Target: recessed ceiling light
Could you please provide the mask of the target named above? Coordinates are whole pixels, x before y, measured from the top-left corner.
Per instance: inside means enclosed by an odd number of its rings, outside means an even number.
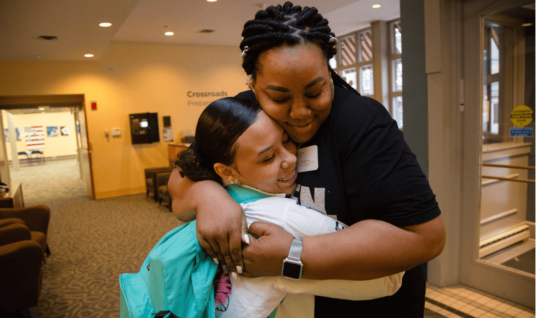
[[[206,0],[209,2],[216,2],[218,0]]]
[[[89,57],[94,57],[94,55],[92,54],[85,54],[84,57],[91,58]]]
[[[525,23],[521,25],[524,27],[532,26],[532,23]]]
[[[105,23],[100,23],[99,26],[102,27],[108,27],[112,26],[112,24],[107,22],[103,22]]]
[[[167,36],[171,36],[174,35],[174,32],[168,31],[169,32],[165,32],[166,37]]]
[[[378,9],[376,8],[381,8],[381,5],[379,4],[375,4],[371,6],[373,7],[372,8]]]

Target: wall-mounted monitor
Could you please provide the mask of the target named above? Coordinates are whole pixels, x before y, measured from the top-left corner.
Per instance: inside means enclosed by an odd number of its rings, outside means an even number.
[[[158,120],[158,113],[139,113],[137,114],[131,114],[129,115],[131,131],[132,144],[143,144],[156,142],[160,141],[159,133]]]

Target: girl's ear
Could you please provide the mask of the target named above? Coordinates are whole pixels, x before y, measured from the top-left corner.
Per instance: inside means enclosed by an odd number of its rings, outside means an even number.
[[[233,167],[227,166],[221,163],[215,163],[214,165],[214,169],[217,174],[224,180],[229,181],[233,181],[238,178],[239,173]]]

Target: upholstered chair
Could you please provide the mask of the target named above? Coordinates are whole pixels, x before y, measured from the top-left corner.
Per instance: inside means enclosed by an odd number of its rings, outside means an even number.
[[[44,253],[50,254],[50,250],[47,243],[47,236],[50,217],[50,210],[48,206],[44,205],[37,205],[32,207],[20,208],[0,208],[0,227],[16,223],[24,224],[29,230],[31,234],[31,240],[35,241],[41,246]]]
[[[9,316],[15,313],[29,308],[33,317],[37,317],[37,306],[41,288],[42,276],[42,270],[41,268],[44,257],[42,246],[31,238],[31,233],[27,226],[19,222],[13,222],[9,224],[4,223],[0,230],[0,317]]]
[[[168,190],[168,181],[171,173],[169,172],[167,173],[157,173],[156,176],[156,182],[158,189],[158,196],[159,204],[160,206],[162,202],[164,202],[169,205],[168,206],[170,211],[172,211],[172,200]]]
[[[155,202],[159,201],[158,200],[158,189],[156,181],[156,174],[159,173],[166,172],[171,173],[172,169],[171,167],[162,167],[158,168],[150,168],[144,169],[145,176],[146,194],[147,198],[151,192]]]

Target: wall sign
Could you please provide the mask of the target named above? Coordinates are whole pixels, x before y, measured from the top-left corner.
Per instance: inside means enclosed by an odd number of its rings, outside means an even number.
[[[510,128],[510,137],[533,137],[533,128],[529,127],[525,128],[525,126],[529,125],[533,118],[533,110],[529,107],[525,105],[521,105],[514,108],[511,113],[511,120],[515,126],[518,126],[518,128]]]
[[[228,93],[224,91],[218,92],[200,92],[188,91],[186,96],[190,99],[196,99],[194,100],[188,100],[187,105],[190,106],[196,106],[200,107],[209,105],[210,103],[216,99],[226,97],[228,96]],[[199,100],[199,98],[209,98],[212,100]]]
[[[533,116],[533,112],[532,109],[527,106],[523,105],[521,105],[514,108],[511,113],[511,120],[516,126],[523,127],[527,126],[532,120]]]

